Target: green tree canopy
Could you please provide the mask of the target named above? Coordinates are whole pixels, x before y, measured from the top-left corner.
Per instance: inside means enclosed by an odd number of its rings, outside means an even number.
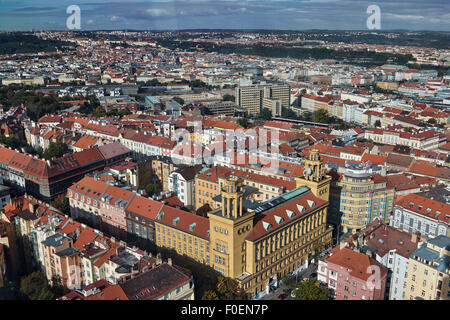
[[[180,104],[180,105],[184,105],[184,100],[180,97],[176,96],[171,99],[173,100]]]
[[[54,200],[51,205],[58,210],[65,214],[70,214],[70,207],[68,198],[63,195],[61,195]]]
[[[300,285],[294,291],[294,296],[295,294],[294,300],[328,300],[330,295],[328,289],[321,287],[319,282],[314,280],[309,279],[300,283]]]
[[[224,101],[230,101],[235,102],[235,97],[234,95],[226,94],[222,97],[223,102]]]
[[[209,290],[204,293],[202,300],[246,300],[247,296],[246,292],[240,287],[237,281],[233,279],[228,277],[218,276],[217,282],[215,290]]]
[[[152,183],[150,183],[144,187],[145,190],[149,196],[151,196],[155,194],[159,194],[160,193],[162,189],[160,185],[161,184]]]
[[[261,117],[266,120],[271,120],[272,118],[272,111],[266,108],[263,108],[260,114]]]
[[[106,115],[106,111],[100,106],[99,106],[94,109],[94,116],[98,117],[102,117]]]
[[[30,300],[52,300],[56,298],[49,285],[43,273],[39,271],[36,271],[21,279],[20,292]]]
[[[328,114],[328,111],[324,109],[319,109],[313,112],[313,122],[322,123],[328,123],[330,122],[330,118]]]
[[[53,157],[57,158],[62,156],[68,152],[68,146],[64,143],[61,141],[55,141],[57,142],[52,142],[50,143],[48,148],[44,151],[43,156],[43,158],[47,160],[51,160]]]
[[[239,118],[237,121],[240,126],[246,129],[250,126],[249,120],[248,116],[243,117],[245,118]]]

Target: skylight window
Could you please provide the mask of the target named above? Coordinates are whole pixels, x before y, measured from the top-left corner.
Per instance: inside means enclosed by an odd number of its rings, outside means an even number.
[[[301,214],[302,213],[306,210],[305,209],[302,205],[297,204],[297,208]]]
[[[312,208],[315,206],[315,202],[311,200],[307,200],[307,202],[311,209]]]
[[[262,222],[263,227],[266,231],[270,230],[272,227],[273,226],[269,223],[265,221]]]
[[[286,213],[289,218],[293,218],[295,215],[296,214],[292,211],[288,210],[286,210]]]
[[[280,224],[284,222],[284,219],[283,218],[276,215],[274,215],[274,218],[278,225],[279,224]]]

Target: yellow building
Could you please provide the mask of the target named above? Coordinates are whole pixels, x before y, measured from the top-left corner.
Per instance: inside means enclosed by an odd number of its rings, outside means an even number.
[[[154,156],[151,160],[151,165],[153,176],[153,183],[161,183],[162,191],[169,192],[169,176],[176,168],[172,161],[170,157],[164,156]]]
[[[395,189],[388,179],[378,174],[371,173],[370,169],[363,167],[356,167],[352,168],[347,168],[345,173],[341,174],[337,174],[337,181],[333,181],[330,200],[331,204],[331,213],[333,222],[341,226],[341,231],[345,233],[350,232],[355,233],[363,229],[372,222],[376,216],[383,222],[388,223],[390,214],[393,210],[394,202]]]
[[[165,206],[158,214],[155,220],[155,241],[158,246],[174,249],[179,255],[186,255],[199,262],[210,265],[210,251],[209,242],[210,228],[208,219],[185,211],[170,207]]]
[[[321,199],[327,197],[323,190],[329,190],[329,177],[323,176],[321,160],[313,157],[309,159],[312,172],[304,179],[298,179],[299,187],[262,203],[249,203],[244,201],[244,179],[234,176],[225,177],[219,186],[219,190],[221,203],[220,207],[208,213],[208,218],[201,217],[172,208],[163,209],[155,221],[157,245],[173,248],[179,253],[188,255],[209,265],[221,274],[236,279],[250,297],[258,298],[267,293],[271,286],[277,286],[279,280],[285,276],[308,266],[314,252],[319,253],[332,246],[332,229],[327,224],[328,199]],[[200,250],[200,241],[205,243],[204,251]],[[303,182],[307,183],[310,187],[300,185]],[[314,176],[317,181],[308,179]],[[203,252],[203,260],[199,257]]]
[[[450,300],[450,238],[443,235],[441,235],[427,241],[424,245],[415,250],[409,259],[408,269],[405,292],[405,299],[414,300]]]
[[[305,186],[309,187],[314,194],[318,197],[325,201],[329,201],[330,187],[331,177],[324,174],[324,169],[322,165],[322,161],[319,154],[318,150],[314,149],[310,151],[309,159],[305,159],[304,171],[302,177],[296,177],[297,187],[301,186]]]
[[[278,196],[288,191],[296,188],[296,182],[288,181],[230,168],[221,166],[217,166],[212,168],[206,168],[197,174],[195,180],[195,208],[198,209],[207,203],[213,209],[217,209],[221,207],[220,195],[221,191],[220,187],[224,184],[227,178],[232,175],[241,178],[245,187],[245,193],[244,198],[250,201],[259,202],[266,201]]]

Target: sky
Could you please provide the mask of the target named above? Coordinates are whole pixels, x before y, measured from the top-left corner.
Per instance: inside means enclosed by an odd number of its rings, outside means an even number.
[[[70,15],[66,11],[71,4],[79,6],[81,14],[81,30],[121,30],[125,29],[152,30],[213,29],[263,29],[296,30],[321,29],[336,30],[368,30],[366,22],[371,13],[367,13],[367,8],[372,5],[377,5],[380,9],[380,30],[419,30],[450,31],[450,0],[280,0],[120,0],[8,0],[0,0],[0,31],[53,30],[67,30],[66,22]]]

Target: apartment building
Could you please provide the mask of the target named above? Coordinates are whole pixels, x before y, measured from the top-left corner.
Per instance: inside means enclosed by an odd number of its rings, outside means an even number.
[[[73,239],[60,233],[50,236],[42,242],[42,246],[44,261],[44,265],[47,278],[52,285],[56,281],[62,285],[69,288],[81,288],[82,281],[77,281],[79,278],[79,267],[81,263],[80,251],[73,246]]]
[[[119,284],[115,284],[111,283],[106,280],[99,280],[85,287],[81,290],[75,290],[57,299],[60,300],[194,300],[194,281],[190,271],[182,267],[173,265],[169,258],[168,262],[156,264],[142,273],[135,275]]]
[[[318,273],[318,280],[326,284],[328,288],[332,290],[332,297],[336,300],[384,300],[388,269],[367,254],[350,249],[343,243],[339,246],[330,251],[329,255],[319,261],[317,275]],[[375,277],[373,272],[377,272]]]
[[[409,194],[398,199],[395,204],[394,214],[391,220],[390,224],[395,227],[409,233],[414,233],[418,232],[425,237],[435,237],[441,235],[450,236],[450,204],[436,200],[431,199],[419,194]]]
[[[301,105],[302,109],[307,111],[312,112],[316,111],[320,109],[329,110],[329,106],[332,104],[333,100],[332,98],[328,97],[317,96],[306,94],[304,96],[303,94],[301,101]]]
[[[365,131],[364,136],[365,139],[370,139],[377,143],[392,145],[399,145],[410,146],[408,147],[424,150],[433,150],[438,149],[441,144],[438,131],[431,130],[414,133],[406,132],[402,130],[394,130],[389,128],[385,129],[376,128],[372,128]]]
[[[163,191],[169,191],[169,176],[177,167],[173,162],[171,158],[167,156],[153,156],[149,159],[151,159],[153,178],[152,176],[153,183],[159,183],[161,186]]]
[[[197,174],[203,169],[203,165],[197,165],[195,166],[188,166],[179,168],[172,172],[169,176],[169,185],[168,187],[169,191],[174,192],[177,197],[182,201],[185,207],[195,207],[195,178]]]
[[[440,235],[432,239],[429,239],[421,246],[411,254],[409,261],[409,265],[406,283],[405,299],[414,300],[450,300],[450,238],[444,235]]]
[[[102,169],[107,166],[120,162],[131,155],[130,150],[124,147],[119,143],[113,143],[96,147],[76,153],[67,155],[50,161],[45,161],[18,152],[7,148],[0,148],[1,155],[0,160],[1,164],[0,169],[2,177],[8,177],[14,187],[19,189],[30,195],[46,202],[51,202],[58,196],[66,192],[67,188],[71,186],[73,182],[82,178],[85,174]]]
[[[417,249],[421,239],[417,234],[410,234],[389,226],[378,219],[375,219],[374,222],[358,233],[353,235],[346,240],[346,245],[350,248],[366,254],[374,258],[385,267],[389,270],[387,278],[385,298],[391,300],[405,300],[405,283],[408,270],[409,258],[412,253]]]
[[[334,177],[330,199],[333,211],[331,214],[335,216],[335,220],[344,233],[350,232],[355,233],[363,229],[373,221],[376,216],[384,222],[388,222],[394,206],[394,199],[395,189],[388,179],[379,174],[372,173],[369,168],[361,167],[347,167],[343,174],[335,174]]]

